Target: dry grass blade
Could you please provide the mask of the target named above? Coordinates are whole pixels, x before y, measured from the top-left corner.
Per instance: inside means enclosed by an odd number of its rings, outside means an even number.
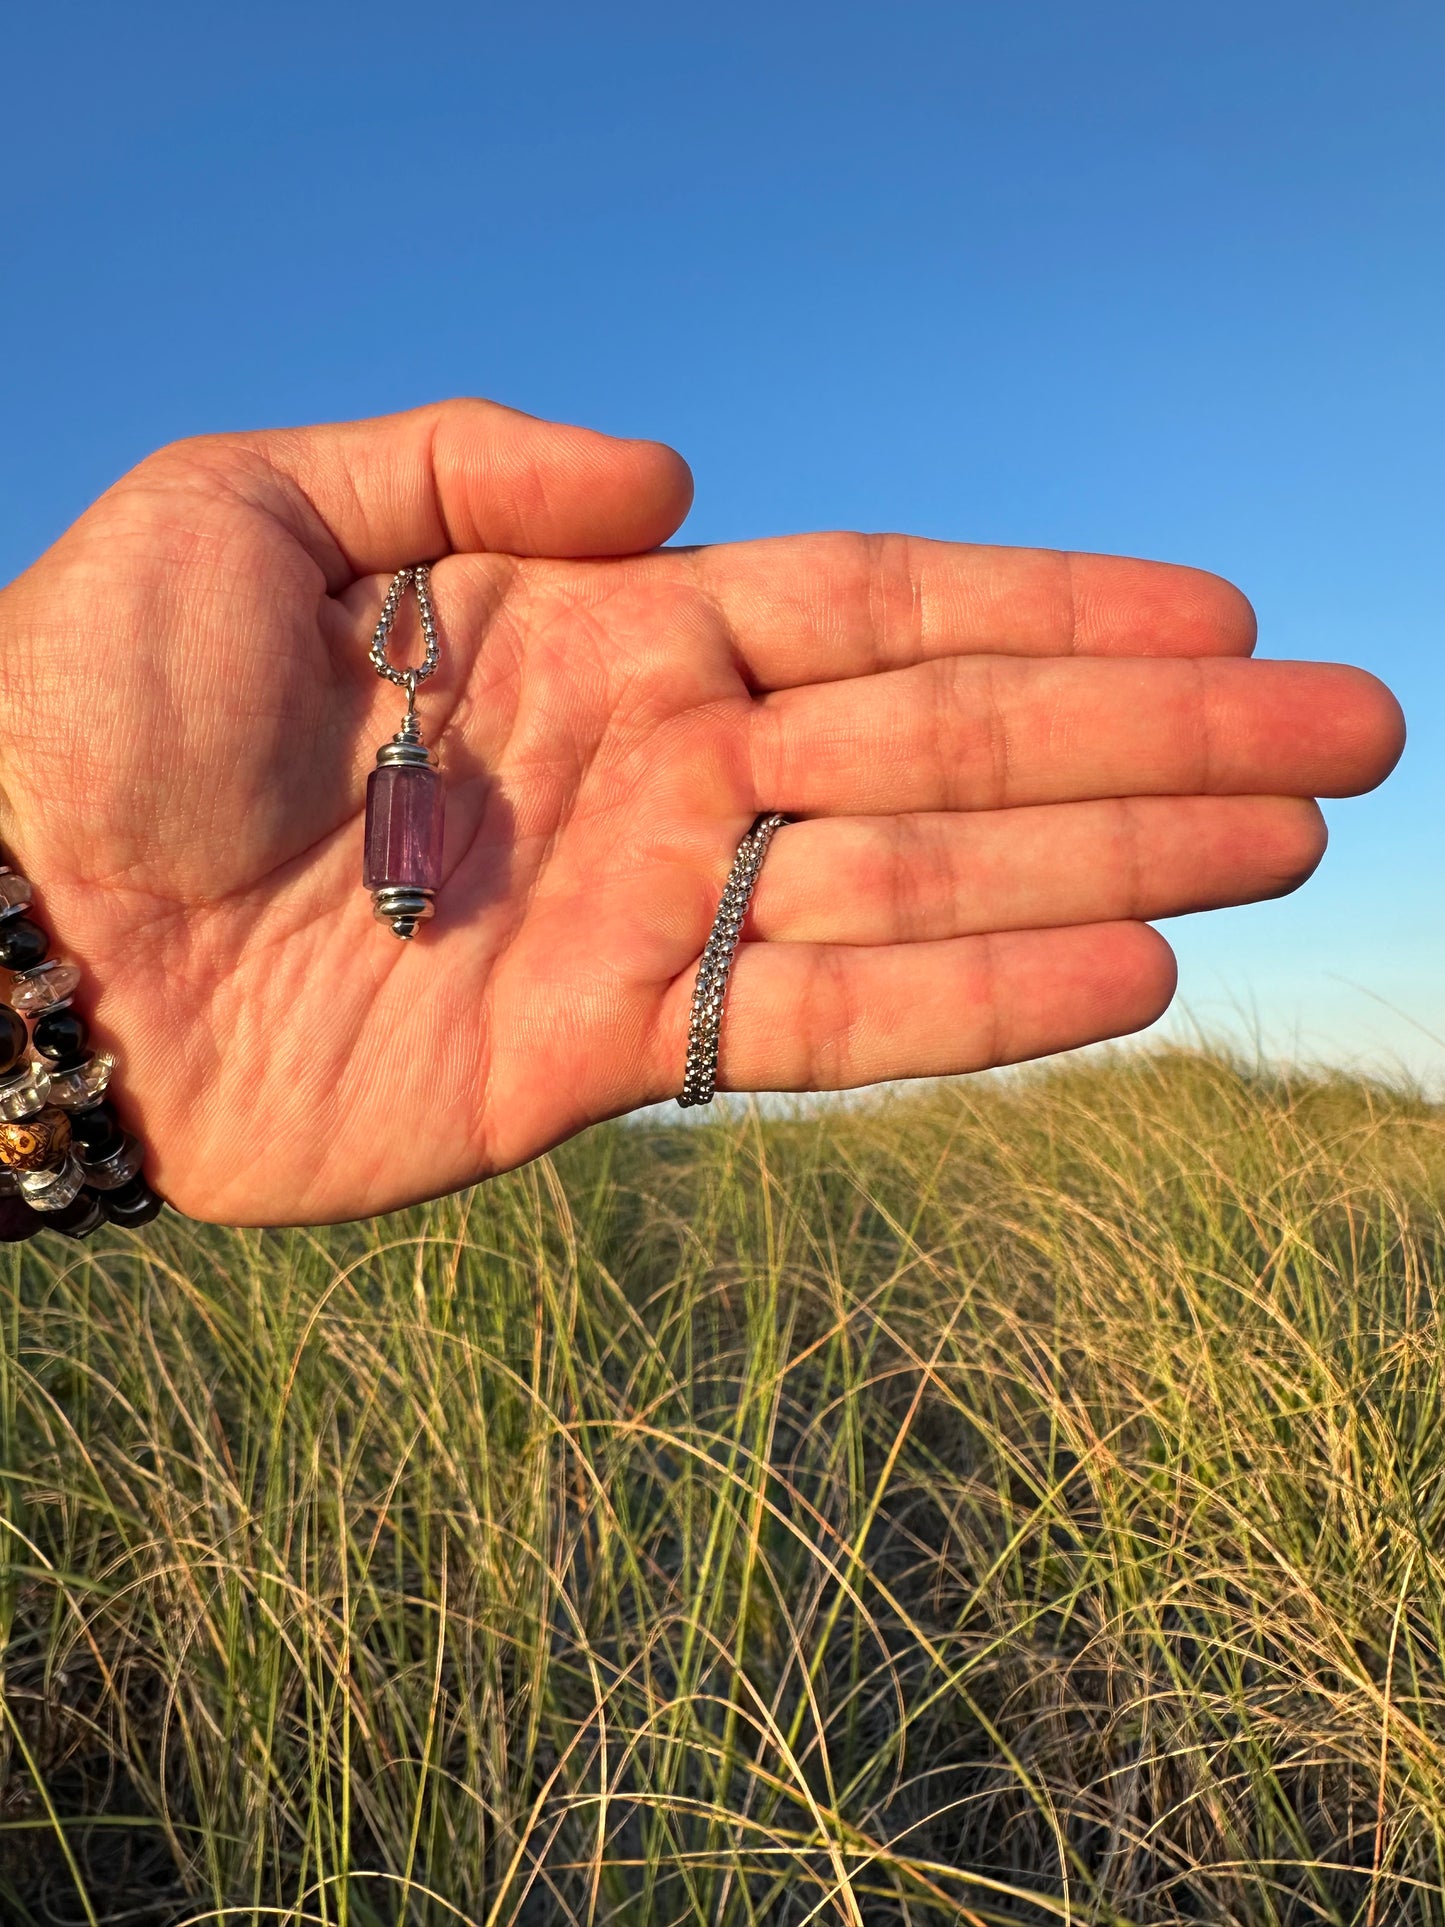
[[[327,1927],[774,1927],[1086,1922],[1092,1927],[1445,1927],[1445,1356],[1438,1303],[1445,1241],[1445,1116],[1417,1096],[1355,1079],[1268,1074],[1203,1053],[1124,1058],[795,1114],[605,1129],[470,1196],[329,1235],[209,1232],[177,1224],[68,1251],[48,1240],[0,1260],[4,1705],[0,1731],[0,1921]]]

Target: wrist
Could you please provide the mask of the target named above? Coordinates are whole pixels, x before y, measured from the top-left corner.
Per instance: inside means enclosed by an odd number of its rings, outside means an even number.
[[[144,1177],[145,1152],[138,1136],[125,1128],[110,1091],[115,1056],[96,1046],[74,999],[82,985],[82,969],[52,937],[42,883],[47,867],[35,861],[44,843],[44,821],[24,806],[37,790],[24,753],[28,735],[22,724],[6,741],[0,763],[0,1139],[0,1242],[19,1242],[46,1228],[84,1238],[108,1223],[137,1227],[155,1217],[162,1205]],[[29,647],[16,584],[0,594],[0,658],[7,715],[26,717],[34,685],[24,672]]]

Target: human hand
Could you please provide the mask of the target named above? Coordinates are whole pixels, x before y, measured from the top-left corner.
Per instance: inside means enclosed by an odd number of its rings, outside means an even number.
[[[763,809],[798,815],[773,844],[728,991],[719,1088],[804,1090],[977,1069],[1135,1030],[1161,1014],[1175,984],[1171,951],[1144,919],[1277,894],[1303,881],[1324,848],[1315,795],[1356,793],[1383,779],[1403,742],[1398,705],[1374,678],[1348,667],[1249,661],[1254,618],[1237,590],[1199,571],[1111,558],[836,534],[657,552],[687,511],[691,481],[678,456],[468,400],[367,423],[190,441],[160,451],[121,481],[0,598],[0,832],[60,950],[86,965],[96,1033],[121,1051],[120,1101],[144,1131],[155,1185],[185,1213],[231,1223],[319,1222],[374,1213],[510,1168],[593,1122],[679,1090],[695,968],[737,840]],[[375,921],[359,881],[365,780],[401,706],[365,656],[390,573],[428,556],[444,653],[418,704],[447,786],[446,853],[437,916],[408,944]]]

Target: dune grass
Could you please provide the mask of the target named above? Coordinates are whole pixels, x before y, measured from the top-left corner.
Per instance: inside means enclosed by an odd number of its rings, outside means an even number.
[[[1219,1057],[1167,1053],[949,1086],[810,1116],[606,1129],[467,1197],[331,1234],[215,1232],[181,1224],[1,1254],[4,1688],[0,1772],[0,1920],[6,1922],[481,1924],[1128,1923],[1445,1923],[1445,1394],[1438,1291],[1445,1251],[1445,1112],[1360,1080],[1251,1073]]]

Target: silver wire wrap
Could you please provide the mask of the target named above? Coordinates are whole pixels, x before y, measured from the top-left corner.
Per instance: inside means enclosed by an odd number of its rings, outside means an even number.
[[[692,1004],[683,1086],[677,1102],[683,1108],[710,1103],[715,1094],[722,1011],[732,964],[747,910],[764,858],[775,832],[790,819],[777,813],[761,816],[738,846],[700,963]]]

